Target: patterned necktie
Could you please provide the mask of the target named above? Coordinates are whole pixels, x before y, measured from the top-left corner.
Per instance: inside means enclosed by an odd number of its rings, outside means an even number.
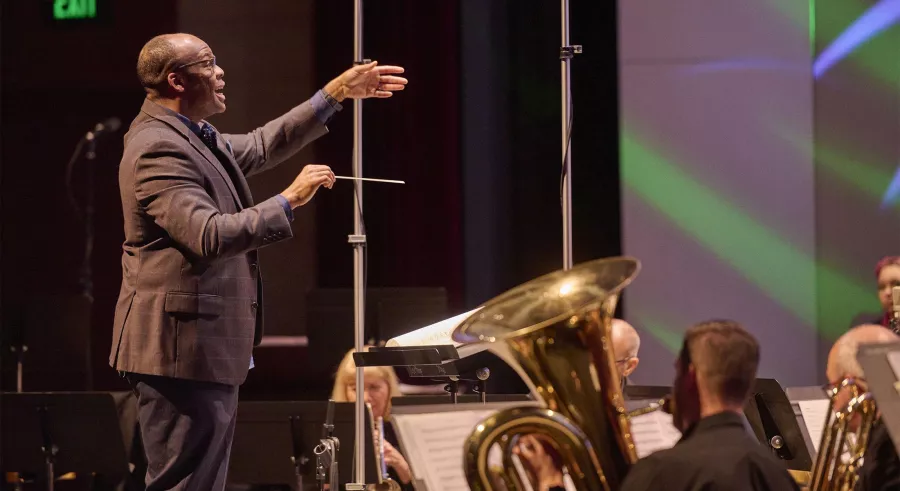
[[[209,124],[204,124],[200,130],[200,136],[204,143],[209,149],[214,151],[217,150],[216,133]]]

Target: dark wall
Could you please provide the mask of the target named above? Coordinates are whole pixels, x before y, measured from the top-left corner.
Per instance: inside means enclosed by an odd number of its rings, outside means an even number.
[[[144,94],[135,77],[136,56],[144,42],[157,33],[175,29],[175,0],[160,0],[149,4],[129,2],[100,2],[99,8],[106,19],[88,24],[57,24],[50,20],[51,2],[4,2],[2,21],[2,250],[2,322],[6,339],[24,326],[29,347],[24,384],[27,390],[84,388],[90,385],[90,367],[104,366],[109,344],[112,315],[120,280],[121,211],[117,186],[117,164],[122,152],[122,131],[99,143],[93,167],[80,160],[74,168],[72,183],[76,201],[84,207],[86,182],[92,171],[95,184],[95,235],[91,259],[94,299],[93,330],[88,317],[91,307],[81,295],[79,282],[85,239],[84,229],[67,197],[65,167],[79,139],[98,122],[115,115],[127,126],[139,108]],[[116,377],[108,370],[97,370],[96,383]],[[4,389],[12,383],[6,370]]]
[[[562,261],[559,186],[561,160],[558,3],[545,3],[525,9],[513,1],[407,2],[365,2],[365,57],[406,67],[410,86],[391,100],[364,103],[364,175],[406,180],[406,186],[366,184],[364,198],[368,243],[367,285],[374,290],[388,287],[444,289],[449,314],[475,306],[513,286],[560,267]],[[91,372],[95,389],[118,387],[118,379],[106,365],[113,311],[120,281],[121,216],[115,168],[121,155],[121,133],[102,143],[96,166],[96,232],[92,257],[95,301],[91,323],[87,322],[90,305],[79,301],[79,271],[83,237],[80,224],[65,198],[64,165],[79,138],[96,122],[113,115],[129,123],[144,96],[133,75],[135,57],[143,43],[157,33],[185,29],[180,4],[172,0],[155,4],[152,11],[117,1],[111,24],[61,29],[40,19],[38,4],[4,4],[3,49],[2,303],[5,338],[21,325],[27,325],[32,369],[47,368],[26,389],[84,388]],[[572,2],[572,42],[585,45],[585,53],[573,61],[574,124],[573,128],[574,228],[576,262],[619,252],[615,8],[578,0]],[[327,192],[319,193],[306,226],[316,241],[301,253],[315,262],[313,287],[328,289],[352,287],[352,188],[345,180]],[[326,394],[331,383],[328,375],[340,359],[321,350],[328,343],[347,349],[340,336],[352,333],[352,321],[332,325],[268,326],[276,334],[310,334],[311,348],[272,361],[255,379],[280,372],[281,382],[304,388],[305,398]],[[313,73],[312,87],[320,87],[352,63],[352,2],[316,2],[311,64],[295,73]],[[344,175],[351,175],[352,104],[349,100],[330,126],[331,132],[306,155]],[[295,268],[278,268],[284,259],[273,253],[265,265],[267,291],[297,287]],[[240,49],[227,50],[226,68],[257,66],[237,57]],[[258,193],[278,192],[276,177],[256,183]],[[84,165],[79,163],[77,197],[83,201]],[[222,126],[242,123],[243,112],[223,118]],[[284,306],[300,318],[314,306]],[[253,36],[247,30],[267,23],[243,22],[240,36]],[[284,93],[283,109],[297,102],[298,93]],[[64,361],[62,368],[44,364],[47,357]],[[212,33],[223,32],[209,20],[202,28]],[[238,89],[247,75],[230,75]],[[264,99],[275,109],[279,96]],[[241,90],[241,98],[252,97],[252,90]],[[253,108],[246,100],[233,108]],[[249,122],[261,123],[262,111]],[[7,370],[3,388],[11,386]]]

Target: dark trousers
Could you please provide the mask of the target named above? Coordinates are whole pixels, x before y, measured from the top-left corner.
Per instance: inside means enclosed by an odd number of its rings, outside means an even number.
[[[124,376],[138,397],[138,419],[147,460],[146,490],[221,491],[225,485],[238,403],[238,386],[129,373]]]

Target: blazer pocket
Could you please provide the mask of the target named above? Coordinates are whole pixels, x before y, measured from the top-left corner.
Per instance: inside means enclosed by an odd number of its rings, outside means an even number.
[[[202,316],[217,316],[221,315],[224,305],[224,301],[223,297],[217,295],[177,292],[167,292],[166,296],[164,309],[168,313],[192,314]]]

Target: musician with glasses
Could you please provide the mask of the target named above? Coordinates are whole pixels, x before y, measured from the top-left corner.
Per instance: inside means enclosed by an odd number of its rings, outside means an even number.
[[[623,390],[629,382],[628,376],[632,374],[638,366],[639,362],[638,354],[640,347],[640,338],[637,332],[633,326],[627,322],[621,319],[613,319],[611,326],[611,334],[616,366],[617,371],[620,377],[620,386]]]
[[[257,249],[292,237],[293,210],[309,202],[320,187],[332,187],[335,178],[329,166],[307,165],[283,192],[257,204],[253,201],[246,178],[274,167],[328,131],[325,125],[346,99],[387,98],[407,84],[400,67],[378,66],[375,62],[353,67],[334,79],[309,99],[269,123],[246,134],[221,134],[205,119],[226,110],[224,71],[212,50],[203,40],[188,34],[166,34],[148,40],[138,56],[137,75],[147,94],[140,111],[128,130],[119,172],[119,185],[124,217],[123,276],[114,322],[110,364],[124,376],[138,397],[138,417],[148,465],[147,491],[168,489],[218,491],[224,488],[235,423],[239,388],[252,365],[252,349],[262,338],[262,294]]]
[[[747,433],[744,423],[743,408],[754,383],[760,356],[758,341],[737,323],[729,320],[714,320],[695,325],[687,330],[675,367],[673,424],[682,432],[682,437],[674,447],[656,452],[638,461],[627,474],[621,491],[666,490],[670,491],[707,490],[798,490],[798,486],[781,462],[751,434]]]
[[[833,346],[828,357],[826,372],[830,387],[838,387],[844,379],[853,378],[861,391],[868,390],[864,372],[857,359],[859,345],[866,344],[891,343],[900,341],[900,337],[878,324],[869,324],[855,327],[840,337]],[[865,450],[863,464],[860,468],[856,491],[892,490],[900,489],[900,461],[894,444],[878,412],[878,416],[869,434],[869,441]],[[836,411],[846,407],[853,396],[849,386],[838,391],[833,400],[833,407]],[[860,423],[860,416],[857,412],[849,421],[850,430],[855,432]]]

